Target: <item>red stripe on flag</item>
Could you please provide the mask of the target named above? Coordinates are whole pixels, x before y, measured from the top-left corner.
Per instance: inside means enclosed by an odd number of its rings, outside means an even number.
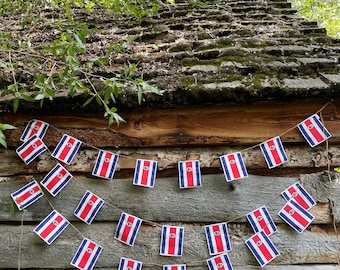
[[[168,248],[168,254],[175,254],[176,240],[176,234],[177,230],[178,229],[170,227],[172,228],[169,229],[169,233]]]
[[[147,185],[148,183],[148,176],[151,168],[150,167],[150,161],[143,161],[142,175],[141,180],[141,184],[143,185]],[[144,169],[146,167],[149,169]]]
[[[134,265],[134,261],[130,260],[128,260],[127,267],[126,269],[133,269]]]
[[[270,231],[268,225],[265,220],[260,210],[256,210],[255,212],[254,210],[254,215],[256,218],[260,226],[265,232],[268,236],[270,233]],[[257,219],[260,217],[261,217],[261,219]]]
[[[38,186],[34,186],[34,187],[23,194],[15,200],[18,204],[22,203],[24,201],[35,193],[39,191],[39,187]],[[31,193],[31,190],[33,190],[33,193]]]
[[[129,216],[126,222],[126,225],[124,227],[123,232],[121,237],[122,241],[127,242],[127,240],[129,236],[130,231],[131,231],[134,220],[134,218],[130,216]]]
[[[102,167],[100,172],[100,176],[103,177],[105,177],[108,169],[109,167],[109,163],[112,156],[112,154],[110,153],[106,153],[104,157],[104,161],[102,163]]]
[[[219,270],[224,270],[225,268],[223,263],[222,260],[221,256],[219,256],[214,259],[216,265]]]
[[[59,223],[63,221],[63,218],[61,216],[57,216],[45,229],[45,230],[41,232],[40,236],[44,238],[45,238],[57,227]],[[58,223],[56,224],[55,225],[55,220]]]
[[[36,132],[41,128],[42,124],[42,123],[43,122],[39,121],[35,123],[32,127],[31,133],[29,134],[28,138],[30,138],[34,135],[38,133]]]
[[[178,266],[171,266],[171,270],[178,270]]]
[[[87,247],[85,252],[84,253],[82,258],[78,265],[79,267],[83,269],[88,261],[95,247],[95,244],[93,243],[89,243],[88,247]]]
[[[97,197],[93,195],[92,195],[86,206],[80,215],[81,218],[84,219],[85,219],[88,214],[92,208],[92,205],[97,201]]]
[[[267,142],[269,148],[272,155],[274,159],[276,164],[277,164],[281,163],[281,159],[278,153],[277,148],[275,145],[274,140],[271,140]]]
[[[73,145],[75,141],[75,139],[71,137],[70,137],[67,142],[64,146],[63,150],[62,151],[59,155],[59,158],[63,160],[65,159]]]
[[[253,240],[257,246],[260,250],[262,255],[266,258],[267,261],[271,260],[273,257],[272,255],[265,244],[262,241],[258,235],[255,235],[253,238]],[[262,243],[259,243],[260,242]]]
[[[193,169],[192,162],[187,162],[185,163],[186,167],[186,171],[187,183],[189,187],[194,186],[194,184]]]
[[[20,153],[20,156],[24,159],[32,153],[35,149],[36,148],[37,148],[42,145],[42,142],[39,140],[37,140],[29,146],[24,152]]]
[[[65,176],[66,175],[66,171],[67,170],[63,169],[62,170],[58,172],[56,176],[46,185],[46,188],[49,190],[53,189],[55,185],[57,185],[61,178]],[[58,176],[60,175],[61,177]]]
[[[294,187],[290,187],[288,190],[288,191],[296,202],[303,208],[306,209],[310,208],[309,207],[308,202],[307,204],[303,197],[299,194],[297,189]]]
[[[309,119],[308,119],[304,122],[308,129],[316,140],[318,141],[316,142],[320,142],[324,140],[322,139],[324,139],[320,133],[315,127],[311,120]],[[311,126],[312,128],[309,127]]]
[[[220,227],[217,225],[216,225],[212,226],[212,228],[213,232],[216,245],[217,249],[218,252],[222,252],[223,250],[223,241],[221,235]]]
[[[233,174],[234,176],[234,178],[239,178],[241,177],[239,171],[237,164],[237,162],[235,158],[235,156],[236,155],[232,154],[228,156],[229,163]]]
[[[287,213],[288,213],[298,222],[304,227],[306,227],[308,225],[308,221],[296,211],[293,209],[288,205],[284,208]],[[295,212],[291,212],[291,210],[293,211]]]

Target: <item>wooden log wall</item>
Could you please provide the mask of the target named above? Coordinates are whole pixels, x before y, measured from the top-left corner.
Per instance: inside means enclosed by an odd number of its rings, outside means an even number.
[[[206,261],[209,257],[204,231],[204,225],[227,221],[232,249],[228,254],[234,268],[247,270],[262,269],[244,243],[254,232],[245,217],[247,213],[265,204],[278,227],[278,232],[269,236],[281,254],[264,269],[300,270],[304,269],[325,270],[340,269],[340,232],[336,229],[340,220],[340,176],[333,169],[340,166],[340,119],[337,113],[340,104],[334,102],[322,110],[322,119],[333,136],[328,142],[311,149],[294,126],[321,108],[325,101],[290,104],[224,105],[214,106],[163,108],[140,108],[124,114],[127,123],[117,127],[108,128],[106,121],[101,119],[101,115],[69,114],[62,112],[51,115],[46,111],[30,115],[0,115],[0,123],[8,123],[18,126],[17,130],[6,132],[9,148],[0,150],[0,243],[0,269],[73,269],[70,262],[83,237],[87,237],[101,245],[103,250],[95,269],[116,269],[121,256],[143,261],[143,269],[161,269],[163,264],[185,263],[188,269],[199,270],[207,269]],[[65,132],[83,141],[83,145],[72,164],[66,167],[74,177],[58,196],[52,197],[47,193],[25,211],[11,210],[10,194],[34,178],[39,182],[56,163],[48,151],[29,165],[25,165],[14,152],[20,143],[19,138],[27,122],[34,117],[52,124],[44,139],[51,151]],[[318,203],[310,211],[316,218],[303,234],[297,234],[276,215],[285,202],[280,193],[298,180]],[[72,223],[49,247],[32,230],[53,208],[63,214]],[[161,225],[179,225],[185,228],[184,253],[181,258],[164,257],[159,255]],[[120,155],[119,168],[112,182],[96,178],[91,175],[97,152],[94,147],[114,151]],[[259,149],[256,145],[267,139],[280,134],[290,161],[277,168],[269,170]],[[202,167],[202,187],[180,191],[178,184],[177,161],[186,159],[199,159]],[[219,155],[241,150],[250,176],[230,183],[226,182],[219,163]],[[125,212],[144,219],[133,248],[125,245],[113,238],[121,212]],[[90,190],[104,199],[105,203],[91,225],[84,224],[72,214],[85,190]],[[136,158],[148,158],[157,160],[159,166],[155,187],[151,189],[131,185]]]

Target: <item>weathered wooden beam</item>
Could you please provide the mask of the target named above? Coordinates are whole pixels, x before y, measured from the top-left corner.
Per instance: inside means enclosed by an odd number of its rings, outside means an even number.
[[[60,132],[50,129],[46,135],[45,142],[50,146],[55,146],[62,134],[66,133],[78,138],[88,145],[99,147],[154,147],[178,146],[247,145],[256,144],[290,130],[290,131],[282,135],[282,141],[289,143],[306,143],[297,128],[289,130],[300,122],[316,112],[324,105],[325,101],[312,100],[305,102],[275,104],[271,103],[265,104],[189,106],[185,107],[153,108],[138,108],[122,114],[127,122],[118,126],[107,127],[107,121],[100,115],[83,115],[65,116],[62,111],[59,115],[49,115],[48,111],[30,115],[0,115],[0,123],[9,123],[19,127],[14,131],[7,132],[8,143],[11,148],[17,146],[19,138],[27,122],[32,118],[37,118],[45,121],[58,128]],[[324,109],[322,113],[324,123],[333,136],[330,140],[331,143],[340,143],[340,120],[336,114],[339,104],[335,102]]]
[[[187,147],[178,147],[161,149],[157,148],[128,148],[120,149],[104,148],[119,155],[117,170],[131,170],[132,175],[138,158],[156,160],[158,161],[158,170],[177,169],[179,160],[199,160],[201,168],[214,168],[222,170],[219,157],[225,154],[241,151],[246,166],[248,170],[255,170],[265,175],[275,175],[279,169],[285,170],[298,171],[302,169],[311,169],[318,170],[327,169],[328,165],[332,168],[340,166],[340,145],[331,144],[328,147],[324,144],[312,148],[308,145],[295,145],[285,144],[284,146],[288,158],[287,162],[274,169],[269,169],[262,153],[259,147],[248,149],[237,146],[205,147],[197,147],[193,148]],[[48,173],[55,165],[57,161],[50,156],[54,148],[50,147],[50,152],[45,152],[29,165],[27,167],[24,163],[13,150],[0,150],[1,157],[0,162],[0,176],[5,176],[38,173]],[[91,173],[95,163],[98,153],[98,149],[87,149],[81,148],[74,160],[67,168],[73,172]]]
[[[286,202],[280,194],[286,188],[300,179],[294,178],[252,176],[229,183],[226,182],[224,175],[202,175],[202,188],[179,190],[178,178],[168,178],[156,179],[155,187],[151,189],[132,185],[132,179],[115,179],[111,181],[77,175],[67,185],[57,197],[51,197],[45,190],[45,196],[30,206],[25,214],[25,221],[40,221],[52,210],[47,200],[67,218],[72,221],[79,220],[72,214],[85,192],[89,190],[104,199],[106,203],[95,217],[96,221],[117,221],[122,211],[135,215],[145,220],[156,222],[168,221],[173,222],[221,222],[228,221],[246,222],[245,214],[265,204],[277,224],[283,221],[276,215]],[[18,189],[30,180],[30,175],[19,181],[13,181],[15,178],[0,178],[0,198],[4,201],[10,201],[10,194]],[[332,220],[329,203],[319,203],[310,210],[315,217],[313,224],[332,224]],[[16,210],[14,216],[10,216],[10,204],[0,204],[0,221],[20,221],[21,213]],[[43,179],[37,178],[38,182]]]
[[[3,268],[16,268],[18,264],[18,251],[21,247],[21,268],[43,268],[47,266],[51,268],[70,268],[70,262],[84,236],[104,247],[96,266],[100,268],[116,268],[121,256],[142,261],[149,269],[160,269],[161,265],[165,264],[184,263],[191,267],[196,266],[200,268],[206,265],[205,261],[209,257],[203,225],[195,225],[185,224],[183,256],[179,258],[159,256],[160,238],[161,227],[142,226],[139,231],[133,248],[114,239],[114,235],[117,225],[116,223],[96,223],[89,225],[80,223],[75,225],[81,234],[70,226],[48,247],[33,231],[35,226],[30,225],[18,226],[12,226],[4,225],[0,227],[0,238],[1,244],[0,248],[1,264]],[[340,235],[331,229],[315,226],[301,234],[296,233],[283,224],[278,226],[278,231],[270,237],[281,254],[269,264],[280,269],[281,265],[298,264],[337,264],[340,256]],[[232,263],[239,266],[248,265],[252,269],[260,269],[253,256],[244,243],[253,233],[248,226],[237,224],[228,224],[232,250],[228,253]],[[19,241],[22,233],[22,242]]]

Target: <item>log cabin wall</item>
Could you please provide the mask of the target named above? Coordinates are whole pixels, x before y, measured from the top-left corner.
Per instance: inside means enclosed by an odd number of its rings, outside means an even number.
[[[261,206],[266,206],[278,228],[277,232],[269,236],[281,254],[267,265],[266,269],[300,270],[304,269],[325,270],[339,269],[340,251],[340,236],[337,227],[340,219],[339,202],[339,174],[333,170],[340,166],[339,67],[339,42],[327,37],[323,29],[298,17],[287,2],[269,1],[213,1],[207,6],[190,7],[183,3],[164,11],[143,23],[132,26],[119,17],[115,26],[110,15],[86,14],[88,22],[99,22],[99,34],[89,40],[89,47],[97,48],[92,53],[106,49],[105,38],[119,41],[125,33],[138,33],[138,38],[131,48],[135,54],[119,55],[117,62],[131,61],[140,63],[137,71],[162,91],[162,97],[145,93],[143,106],[137,106],[135,93],[127,90],[119,99],[120,111],[126,122],[118,126],[108,126],[101,109],[93,105],[84,109],[80,105],[85,101],[84,97],[65,98],[64,92],[42,108],[22,102],[17,114],[10,113],[11,97],[1,93],[0,122],[15,125],[18,129],[6,132],[9,149],[1,149],[0,168],[0,269],[74,269],[70,263],[82,239],[86,237],[100,244],[103,250],[94,268],[99,269],[116,269],[122,256],[143,262],[143,269],[161,269],[164,264],[185,263],[188,269],[207,269],[206,259],[210,258],[203,226],[227,221],[232,250],[228,252],[233,269],[262,269],[244,243],[254,233],[246,218],[246,214]],[[57,164],[51,153],[64,133],[81,140],[83,145],[70,165],[65,165],[73,177],[59,195],[51,197],[46,190],[44,196],[24,211],[12,210],[10,194],[35,178],[39,182]],[[309,211],[316,217],[302,234],[297,233],[277,215],[285,202],[280,193],[298,180],[318,203]],[[29,165],[25,165],[15,152],[21,143],[19,139],[26,125],[32,119],[40,119],[51,125],[43,139],[49,149]],[[32,230],[55,208],[72,223],[51,245],[45,244]],[[332,136],[328,141],[311,149],[295,125],[317,112]],[[160,257],[161,225],[177,225],[185,228],[183,257]],[[144,219],[133,247],[127,246],[113,238],[122,211]],[[180,160],[200,160],[203,187],[189,189],[179,189],[177,165]],[[88,189],[106,201],[90,226],[79,220],[73,213],[80,199]],[[219,159],[221,155],[241,151],[250,177],[227,183]],[[275,169],[269,169],[258,145],[262,142],[280,135],[289,160]],[[119,154],[118,166],[113,180],[108,181],[91,176],[99,148]],[[155,187],[151,189],[132,185],[132,180],[137,158],[157,160],[158,164]],[[0,84],[9,85],[11,76],[2,76]],[[40,35],[30,35],[32,45],[40,39]],[[27,74],[15,74],[24,81]],[[105,72],[98,67],[97,74]],[[12,33],[22,35],[18,29]],[[7,28],[1,23],[1,31]]]

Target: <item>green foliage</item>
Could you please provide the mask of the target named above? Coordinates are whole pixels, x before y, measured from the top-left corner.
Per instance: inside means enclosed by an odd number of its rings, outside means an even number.
[[[143,100],[142,96],[145,91],[161,94],[160,91],[145,81],[142,75],[138,76],[134,75],[138,64],[132,63],[124,63],[120,70],[111,71],[109,63],[112,59],[120,54],[126,54],[133,53],[130,45],[137,37],[131,36],[117,42],[111,42],[104,55],[92,55],[87,46],[87,38],[95,33],[97,29],[90,29],[86,23],[75,21],[74,12],[80,9],[91,12],[95,9],[103,9],[126,14],[139,20],[156,12],[162,5],[175,3],[171,0],[163,2],[156,0],[149,1],[133,0],[37,0],[33,1],[19,0],[3,0],[0,4],[0,14],[6,16],[20,14],[22,19],[18,21],[18,25],[25,28],[41,22],[48,27],[49,31],[59,33],[59,37],[47,43],[35,45],[28,41],[24,41],[10,32],[0,32],[0,66],[8,76],[12,78],[12,82],[3,89],[4,94],[13,95],[13,112],[18,110],[20,100],[25,100],[31,102],[39,102],[42,107],[45,99],[53,100],[60,92],[67,90],[69,96],[81,94],[86,94],[90,97],[84,102],[84,107],[94,100],[105,109],[104,116],[108,118],[109,126],[114,122],[118,124],[124,119],[117,113],[117,109],[114,105],[123,87],[136,91],[139,104]],[[49,19],[42,16],[28,16],[43,7],[48,7],[64,14],[64,19]],[[109,78],[91,72],[94,67],[100,67],[108,74],[114,74]],[[28,74],[30,80],[21,80],[21,74]],[[4,136],[1,136],[1,142],[4,146]]]
[[[297,9],[300,15],[309,19],[309,20],[318,22],[320,26],[326,28],[328,35],[332,37],[340,39],[340,4],[339,0],[291,0],[293,7]]]
[[[6,137],[3,132],[5,130],[15,129],[17,128],[9,124],[4,124],[0,123],[0,144],[5,148],[7,148]]]

